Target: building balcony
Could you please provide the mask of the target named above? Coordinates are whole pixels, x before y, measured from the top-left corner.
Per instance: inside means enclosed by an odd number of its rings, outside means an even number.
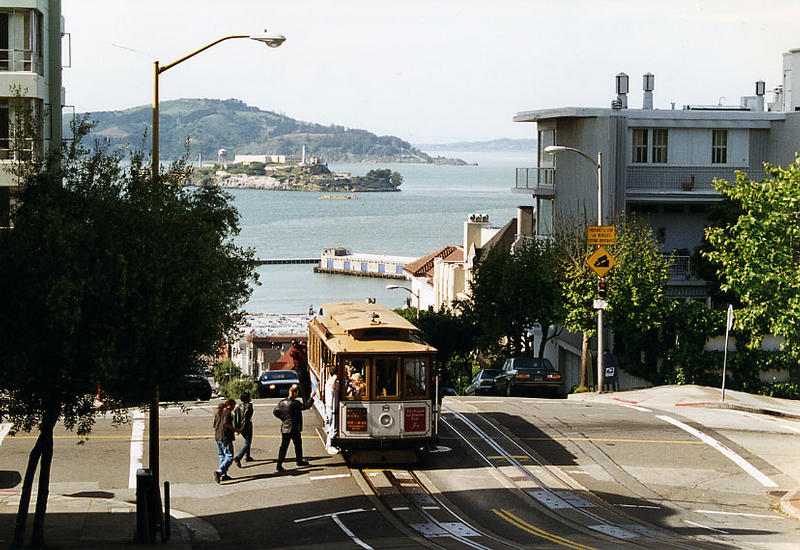
[[[657,166],[634,166],[626,166],[625,177],[625,185],[628,199],[635,198],[658,198],[668,196],[680,199],[719,199],[721,195],[714,189],[713,182],[716,178],[733,182],[736,178],[736,171],[742,171],[747,172],[749,177],[758,181],[764,178],[764,170],[758,170],[754,171],[745,166],[735,167]]]
[[[538,196],[554,196],[554,168],[516,168],[516,179],[514,191],[519,191],[531,193]]]

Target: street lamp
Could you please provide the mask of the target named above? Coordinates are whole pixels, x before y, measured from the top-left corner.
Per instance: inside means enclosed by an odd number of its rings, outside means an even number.
[[[551,145],[544,148],[545,153],[554,155],[559,152],[570,151],[579,154],[584,158],[595,168],[597,176],[597,202],[598,206],[597,225],[602,227],[603,223],[602,190],[602,152],[598,152],[596,161],[588,154],[578,149],[572,147],[557,145]],[[597,324],[598,328],[597,345],[597,371],[598,393],[602,392],[604,380],[603,357],[604,342],[603,331],[603,309],[598,307],[598,319]]]
[[[398,285],[386,285],[386,289],[390,290],[397,289],[402,289],[408,292],[412,295],[416,297],[417,301],[416,316],[417,322],[419,321],[420,309],[420,296],[419,292],[415,292],[407,287]]]
[[[231,35],[216,40],[164,66],[159,66],[159,60],[154,61],[154,98],[152,112],[152,175],[154,183],[159,173],[159,75],[163,72],[208,49],[225,40],[243,38],[251,39],[265,44],[273,48],[280,46],[287,39],[281,34],[268,33],[265,29],[263,33],[251,35]],[[149,466],[157,487],[159,482],[159,457],[158,446],[159,432],[158,409],[158,388],[156,387],[150,408],[149,429]]]
[[[224,37],[216,40],[164,66],[160,66],[158,60],[154,61],[154,97],[152,113],[152,170],[153,178],[157,177],[159,166],[159,75],[165,71],[202,52],[226,40],[244,38],[261,42],[272,48],[278,48],[286,39],[283,35],[274,33],[268,33],[265,29],[264,33],[249,35],[233,35]]]

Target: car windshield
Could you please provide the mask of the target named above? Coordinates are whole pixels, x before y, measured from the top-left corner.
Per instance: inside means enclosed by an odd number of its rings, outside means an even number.
[[[494,378],[501,373],[500,372],[499,370],[484,370],[482,373],[481,378],[485,379],[489,378],[493,379]]]
[[[292,371],[269,371],[263,373],[261,377],[262,380],[297,380],[298,378],[296,373]]]
[[[522,357],[513,359],[513,367],[518,370],[539,369],[554,370],[553,366],[547,359],[533,358]]]

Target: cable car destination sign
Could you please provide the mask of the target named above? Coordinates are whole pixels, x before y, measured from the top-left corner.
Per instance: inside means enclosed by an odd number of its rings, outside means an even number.
[[[612,246],[616,244],[615,240],[616,234],[616,227],[612,225],[613,226],[587,226],[587,245],[604,246]]]

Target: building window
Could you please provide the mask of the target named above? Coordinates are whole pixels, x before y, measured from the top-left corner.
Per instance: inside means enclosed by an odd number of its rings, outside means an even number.
[[[0,228],[6,228],[10,227],[10,211],[11,207],[10,196],[10,189],[7,187],[0,187]]]
[[[668,129],[653,129],[652,136],[652,149],[651,158],[652,163],[667,163],[668,155]]]
[[[551,199],[537,198],[536,233],[537,235],[546,236],[551,236],[553,233],[553,200]]]
[[[632,163],[647,163],[648,137],[648,130],[636,128],[637,129],[633,129],[632,140],[633,147],[632,152]]]
[[[727,130],[712,130],[712,164],[723,164],[727,163]]]
[[[545,147],[555,145],[555,130],[540,130],[538,133],[538,167],[543,168],[555,168],[555,155],[544,152]]]
[[[36,144],[34,136],[26,135],[30,130],[30,123],[38,120],[41,116],[43,102],[39,99],[15,98],[0,98],[0,161],[14,159],[15,150],[19,160],[29,160],[40,153],[42,144],[41,139]],[[15,130],[19,128],[20,132],[15,135]]]
[[[39,11],[27,9],[5,9],[0,11],[0,71],[33,72],[43,75],[43,51],[42,47],[43,25],[43,16]]]

